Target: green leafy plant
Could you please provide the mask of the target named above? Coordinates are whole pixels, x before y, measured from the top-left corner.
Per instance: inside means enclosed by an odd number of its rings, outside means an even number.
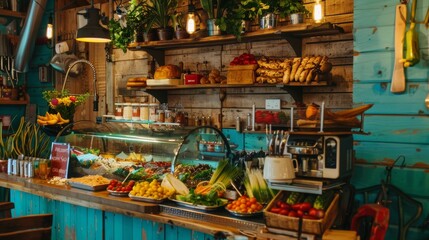
[[[264,4],[270,6],[266,9],[262,10],[262,14],[273,13],[277,14],[281,17],[284,17],[291,14],[292,13],[298,13],[300,12],[308,14],[308,11],[303,4],[301,0],[261,0]]]
[[[266,4],[261,0],[241,0],[239,5],[238,6],[234,11],[237,16],[243,20],[252,21],[257,18],[257,17],[262,15],[264,10],[268,10],[269,6]]]
[[[170,26],[170,20],[172,20],[172,16],[175,15],[175,11],[177,6],[177,0],[152,0],[148,7],[148,17],[152,19],[148,25],[148,26],[152,27],[154,25],[161,28],[166,28]]]
[[[135,39],[135,34],[139,31],[146,31],[151,27],[149,26],[150,20],[148,16],[148,4],[146,1],[138,0],[131,0],[126,15],[119,18],[112,18],[109,22],[108,26],[110,34],[112,41],[112,45],[123,50],[126,53],[128,45]]]

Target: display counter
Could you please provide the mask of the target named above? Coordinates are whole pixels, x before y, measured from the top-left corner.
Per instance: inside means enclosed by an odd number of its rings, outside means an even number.
[[[123,216],[130,217],[134,219],[147,220],[158,223],[169,225],[172,227],[182,228],[198,232],[198,234],[206,234],[212,238],[216,236],[231,236],[239,234],[244,231],[254,235],[258,229],[264,227],[264,223],[262,215],[251,219],[242,219],[230,215],[226,210],[222,209],[212,212],[207,212],[189,209],[168,201],[160,204],[156,204],[134,201],[127,197],[118,197],[110,195],[107,191],[94,192],[73,188],[67,185],[61,186],[50,184],[45,180],[30,178],[25,178],[8,175],[4,173],[0,173],[0,187],[9,188],[11,191],[11,199],[15,204],[14,216],[28,214],[42,213],[44,211],[39,207],[43,205],[40,200],[34,201],[35,197],[40,197],[44,199],[48,202],[56,201],[72,205],[69,209],[74,209],[74,205],[103,211],[102,216],[112,213],[118,216]],[[56,231],[61,232],[61,229],[76,227],[73,231],[78,231],[80,227],[79,221],[70,226],[62,218],[68,218],[74,213],[46,207],[45,211],[58,211],[52,213],[57,214],[54,219],[54,226],[57,226]],[[142,239],[135,236],[128,239]],[[60,239],[65,239],[64,236],[56,236]],[[107,228],[110,226],[101,226]]]

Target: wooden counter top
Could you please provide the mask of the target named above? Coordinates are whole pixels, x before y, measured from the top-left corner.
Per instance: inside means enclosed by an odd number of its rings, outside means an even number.
[[[228,216],[222,212],[218,215],[217,213],[210,214],[193,210],[186,210],[179,206],[168,203],[160,205],[156,204],[134,201],[127,197],[118,197],[110,195],[107,191],[100,191],[96,192],[78,189],[67,186],[63,186],[50,184],[45,180],[33,178],[26,178],[0,173],[0,187],[12,189],[44,197],[50,199],[56,200],[80,206],[90,208],[117,213],[125,215],[187,228],[213,235],[221,233],[227,235],[225,236],[239,234],[240,230],[255,231],[259,228],[265,226],[261,216],[256,222],[251,220],[244,220]],[[207,215],[209,220],[215,218],[220,219],[225,221],[200,221],[191,218],[195,215],[199,217]]]

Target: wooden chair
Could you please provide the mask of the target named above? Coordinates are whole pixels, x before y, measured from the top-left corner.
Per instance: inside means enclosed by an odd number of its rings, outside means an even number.
[[[35,215],[31,215],[19,217],[11,218],[0,219],[0,240],[51,240],[51,235],[53,219],[53,214],[37,214]]]
[[[11,209],[15,208],[14,207],[14,203],[12,202],[0,202],[0,219],[3,218],[10,218],[12,217],[11,213]]]

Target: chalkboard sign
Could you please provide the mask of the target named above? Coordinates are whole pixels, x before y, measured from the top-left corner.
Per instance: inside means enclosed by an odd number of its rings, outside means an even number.
[[[63,178],[67,178],[68,173],[68,169],[70,152],[70,144],[66,143],[58,143],[54,142],[52,143],[51,154],[51,176],[58,176]]]

